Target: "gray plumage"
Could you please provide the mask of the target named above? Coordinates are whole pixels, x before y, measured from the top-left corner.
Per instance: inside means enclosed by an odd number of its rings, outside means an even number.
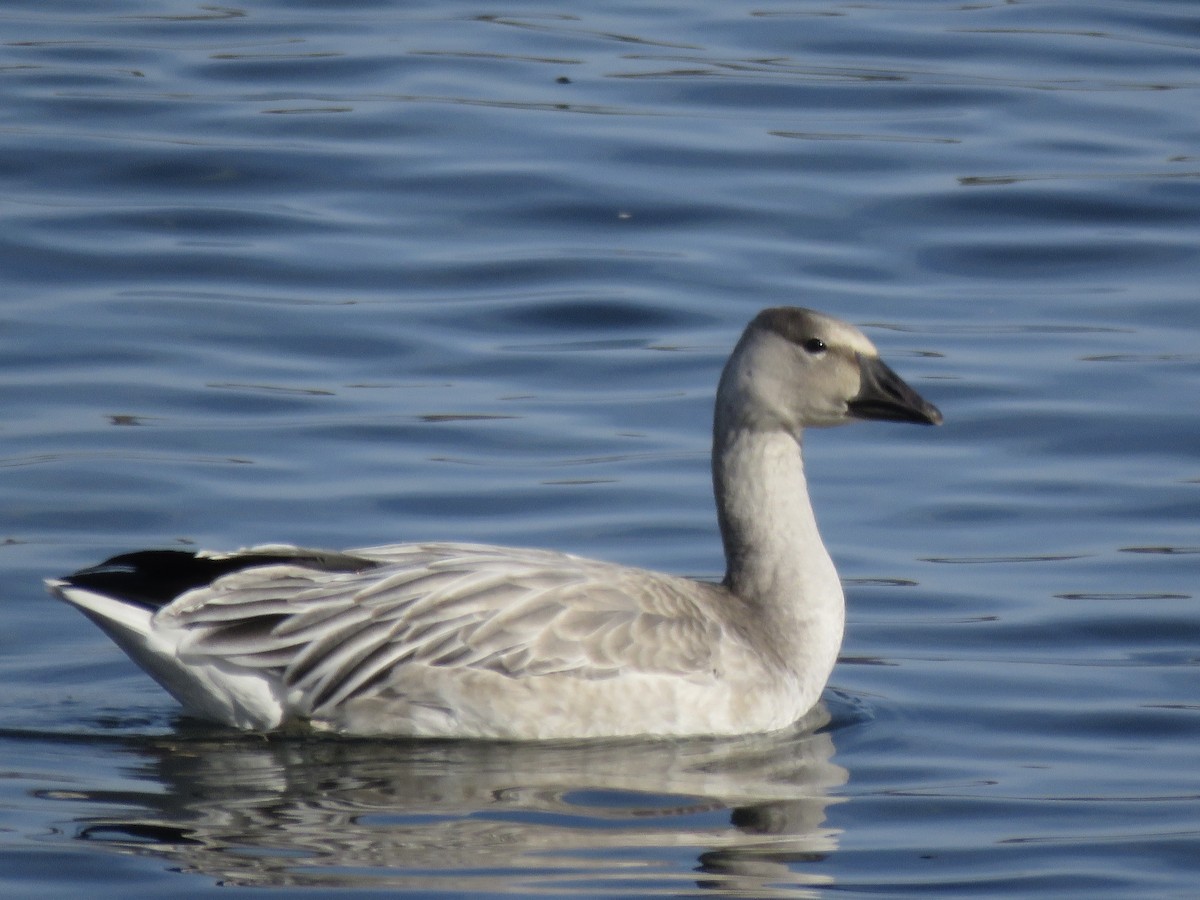
[[[48,583],[57,595],[83,611],[195,715],[258,731],[298,722],[343,733],[535,739],[650,734],[731,734],[783,728],[815,704],[837,657],[844,617],[841,588],[808,503],[800,450],[801,429],[865,417],[938,424],[942,416],[881,362],[869,341],[852,326],[808,309],[767,309],[751,322],[722,373],[715,412],[713,474],[728,571],[719,585],[548,551],[447,543],[408,544],[335,552],[271,545],[225,554],[144,551]]]

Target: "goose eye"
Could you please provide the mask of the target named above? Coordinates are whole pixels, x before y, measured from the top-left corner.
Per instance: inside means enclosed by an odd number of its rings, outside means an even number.
[[[802,346],[808,353],[816,355],[824,352],[827,348],[825,343],[818,338],[810,338],[804,342]]]

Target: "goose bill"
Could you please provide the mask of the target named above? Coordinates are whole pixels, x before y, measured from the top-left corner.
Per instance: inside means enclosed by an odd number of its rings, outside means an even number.
[[[907,422],[930,425],[941,424],[943,417],[937,407],[925,400],[878,357],[859,355],[861,385],[859,393],[848,402],[848,414],[857,418]]]

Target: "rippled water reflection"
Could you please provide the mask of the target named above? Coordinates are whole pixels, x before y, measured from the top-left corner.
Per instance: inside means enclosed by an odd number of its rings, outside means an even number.
[[[42,798],[80,811],[75,838],[121,853],[160,860],[227,885],[357,887],[487,893],[529,890],[531,876],[541,891],[583,892],[603,884],[638,891],[689,890],[696,880],[771,895],[829,881],[817,874],[790,869],[788,863],[819,860],[836,847],[836,832],[822,825],[830,791],[845,782],[846,771],[830,761],[834,746],[828,733],[804,732],[735,742],[655,742],[566,745],[492,745],[449,742],[271,741],[186,735],[119,749],[132,781],[121,790],[46,790]],[[639,848],[614,873],[609,854]]]

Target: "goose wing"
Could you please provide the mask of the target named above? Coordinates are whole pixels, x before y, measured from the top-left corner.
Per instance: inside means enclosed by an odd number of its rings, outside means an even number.
[[[563,673],[586,679],[605,679],[627,670],[709,678],[716,672],[724,627],[718,614],[729,598],[719,586],[552,552],[455,544],[421,544],[353,550],[353,556],[373,563],[354,572],[307,567],[299,550],[295,561],[242,568],[185,593],[155,614],[162,625],[183,630],[179,653],[273,673],[284,685],[292,702],[309,713],[342,703],[385,683],[396,667],[408,665],[486,670],[516,679]]]

